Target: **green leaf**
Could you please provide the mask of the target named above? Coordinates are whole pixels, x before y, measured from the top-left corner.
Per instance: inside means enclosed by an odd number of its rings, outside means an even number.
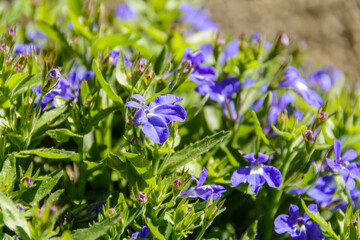
[[[319,212],[313,212],[308,209],[304,201],[304,200],[301,199],[301,203],[304,209],[311,219],[324,228],[325,230],[333,239],[338,240],[339,240],[339,238],[336,234],[331,227],[320,214]]]
[[[91,240],[95,240],[99,238],[105,234],[109,229],[112,225],[116,224],[121,218],[121,213],[119,213],[114,216],[110,218],[108,218],[103,221],[99,223],[97,223],[88,228],[82,229],[77,230],[73,232],[72,236],[73,240],[84,240],[82,239]]]
[[[60,143],[66,142],[69,141],[70,137],[77,138],[81,138],[84,136],[77,134],[76,134],[65,128],[63,129],[59,129],[49,130],[46,132],[50,137],[54,139]]]
[[[247,229],[241,239],[242,240],[254,240],[256,238],[257,226],[258,221],[256,220],[255,219],[254,223],[251,224]]]
[[[14,182],[15,184],[17,174],[16,173],[16,160],[13,154],[10,154],[4,162],[0,173],[0,182],[1,184],[5,184],[7,185],[6,192],[11,192],[14,187]]]
[[[70,10],[77,16],[81,15],[82,11],[82,1],[80,0],[67,0],[67,4],[69,9]]]
[[[71,48],[65,37],[65,36],[55,25],[51,25],[48,23],[44,21],[37,21],[36,24],[37,29],[46,35],[51,39],[56,42],[60,44],[64,47],[70,49],[72,49]]]
[[[92,117],[91,118],[91,119],[86,127],[83,132],[85,134],[90,132],[92,128],[92,127],[97,126],[99,122],[105,118],[110,114],[116,111],[122,110],[121,109],[121,108],[117,106],[113,107],[112,107],[102,110],[101,110],[96,114]]]
[[[52,190],[56,185],[60,179],[63,175],[63,171],[62,170],[60,171],[55,171],[49,175],[51,178],[44,181],[37,182],[37,183],[36,187],[31,188],[26,191],[22,196],[23,200],[29,203],[35,202],[39,202],[40,201],[48,195],[51,194],[51,198],[49,196],[49,200],[53,202],[62,194],[63,190],[59,190],[56,192],[52,194],[51,193]]]
[[[256,114],[252,109],[251,112],[253,118],[255,131],[258,136],[262,139],[265,144],[269,145],[269,141],[266,137],[265,134],[264,134],[259,121]]]
[[[117,46],[128,46],[140,39],[140,36],[135,36],[137,37],[130,38],[131,34],[126,34],[128,35],[114,35],[106,36],[102,37],[97,40],[96,40],[91,49],[91,52],[95,55],[98,51],[103,50],[108,48],[111,49]]]
[[[292,134],[289,134],[291,133],[281,131],[275,127],[273,123],[272,124],[272,128],[278,135],[283,137],[287,140],[290,141],[292,138]]]
[[[304,175],[303,180],[303,181],[298,184],[297,187],[303,188],[304,187],[308,186],[311,181],[315,179],[316,176],[318,171],[316,165],[314,164],[313,163],[310,167],[309,171]]]
[[[29,76],[21,80],[20,81],[16,86],[14,86],[11,94],[11,98],[13,98],[20,94],[21,94],[28,91],[29,90],[34,87],[39,86],[41,85],[42,77],[42,73],[37,73],[37,74]]]
[[[5,86],[6,87],[10,90],[11,93],[12,91],[15,87],[18,84],[27,77],[30,75],[26,73],[16,73],[13,75],[6,81]]]
[[[146,182],[133,165],[130,161],[122,161],[119,157],[112,153],[111,152],[105,160],[105,164],[111,168],[119,172],[121,176],[127,180],[131,185],[135,185],[136,181],[137,182],[139,187],[141,190],[147,186],[148,185]]]
[[[209,96],[208,94],[198,103],[193,104],[196,106],[192,106],[188,111],[187,109],[187,113],[186,122],[187,122],[191,120],[198,115],[198,114],[204,106],[209,98]]]
[[[43,113],[42,114],[35,122],[34,129],[33,127],[32,135],[35,135],[40,129],[42,130],[41,132],[45,129],[42,129],[48,127],[49,124],[55,120],[66,111],[68,107],[67,105],[62,105],[64,106],[54,108]]]
[[[10,229],[14,231],[19,235],[20,235],[22,239],[30,239],[30,232],[27,221],[19,209],[16,208],[16,206],[11,199],[7,198],[0,190],[0,207],[3,220],[6,226]]]
[[[101,71],[100,71],[98,62],[94,59],[92,64],[92,68],[101,86],[111,100],[119,104],[122,108],[123,110],[124,106],[124,103],[121,97],[118,96],[110,85],[110,84],[107,83],[103,77]]]
[[[165,45],[159,55],[156,59],[154,65],[154,70],[156,74],[160,74],[165,62],[165,60],[167,53],[167,49],[166,45]]]
[[[150,220],[151,219],[149,219],[148,218],[147,225],[149,228],[152,235],[155,239],[165,240],[165,237],[159,232],[158,228],[153,225]]]
[[[228,137],[232,134],[228,131],[222,131],[210,136],[206,137],[198,142],[191,144],[183,149],[175,153],[169,158],[164,163],[164,167],[162,168],[160,173],[166,174],[176,167],[180,167],[206,152],[207,152],[214,147],[218,145],[222,142]]]
[[[17,156],[21,157],[21,155],[36,155],[44,158],[53,159],[64,159],[71,158],[78,155],[77,154],[76,152],[63,150],[50,148],[39,148],[41,149],[26,150],[15,153],[16,158]]]

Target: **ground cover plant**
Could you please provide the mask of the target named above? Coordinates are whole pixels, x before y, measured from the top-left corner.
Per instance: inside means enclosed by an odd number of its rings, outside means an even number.
[[[303,46],[291,41],[284,32],[271,42],[259,33],[237,36],[219,34],[220,29],[199,6],[176,0],[131,1],[127,2],[70,0],[66,1],[19,0],[0,3],[0,25],[2,32],[0,52],[0,217],[1,238],[9,239],[244,239],[358,239],[360,235],[358,203],[360,191],[357,185],[360,169],[357,153],[360,149],[359,85],[348,80],[340,70],[330,64],[319,68],[309,67],[304,60]]]

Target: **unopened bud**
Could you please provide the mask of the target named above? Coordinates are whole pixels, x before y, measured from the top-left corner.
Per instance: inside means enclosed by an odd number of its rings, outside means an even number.
[[[10,36],[14,36],[15,34],[15,32],[13,28],[11,27],[9,27],[8,30],[8,32]]]
[[[69,224],[71,222],[69,218],[65,217],[64,217],[61,222],[61,225]]]
[[[148,81],[151,77],[151,75],[150,74],[146,74],[145,76]]]
[[[113,208],[111,208],[107,210],[107,215],[110,216],[111,216],[116,213],[116,210]]]
[[[145,69],[145,65],[142,63],[140,63],[138,68],[139,72],[143,72]]]
[[[313,132],[310,130],[305,130],[303,134],[305,140],[308,141],[308,142],[313,140],[314,138]]]
[[[21,71],[22,67],[20,64],[17,64],[15,67],[16,72],[17,71]]]
[[[282,33],[279,38],[279,42],[284,46],[288,46],[290,42],[288,35],[286,33]]]
[[[18,209],[23,213],[24,213],[24,209],[23,205],[19,204],[17,204],[16,207]]]
[[[33,184],[33,179],[30,177],[23,177],[25,178],[21,178],[23,179],[21,180],[23,184],[26,180],[28,186],[32,186]]]
[[[319,119],[323,121],[328,119],[328,117],[327,113],[323,112],[320,112],[318,116]]]
[[[221,37],[219,37],[217,41],[218,45],[224,45],[225,44],[225,40]]]
[[[55,206],[51,206],[50,209],[50,214],[54,214],[57,210],[57,207]]]
[[[53,78],[57,78],[61,77],[61,73],[60,72],[57,68],[54,68],[50,70],[48,74],[48,77]]]
[[[39,219],[41,217],[42,213],[40,209],[37,209],[36,217],[37,216]]]
[[[145,202],[147,199],[147,194],[145,193],[140,192],[139,191],[138,196],[137,198],[139,202]]]
[[[180,180],[174,180],[174,184],[175,188],[179,188],[182,183]]]

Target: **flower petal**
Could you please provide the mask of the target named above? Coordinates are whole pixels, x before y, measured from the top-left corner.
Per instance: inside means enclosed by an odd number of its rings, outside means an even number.
[[[281,185],[282,181],[282,176],[280,171],[276,168],[272,166],[263,166],[263,170],[264,172],[263,176],[270,187],[275,188],[277,188]]]
[[[269,157],[269,156],[260,152],[258,152],[258,156],[257,161],[258,163],[262,163],[268,161]]]
[[[167,124],[168,124],[174,121],[181,122],[185,121],[186,117],[186,111],[182,106],[178,104],[174,105],[169,105],[165,104],[163,105],[159,105],[150,110],[151,113],[155,114],[160,117],[164,119]]]
[[[259,173],[250,173],[249,178],[248,176],[248,181],[250,185],[250,190],[251,188],[252,192],[257,193],[262,185],[265,183],[265,178]]]
[[[342,164],[343,163],[347,161],[351,161],[357,158],[357,153],[354,149],[350,149],[344,153],[341,159]]]
[[[145,98],[139,94],[134,94],[134,95],[130,97],[130,99],[134,99],[144,104],[145,106],[147,104]]]
[[[299,218],[300,216],[300,212],[298,206],[293,204],[290,204],[289,211],[290,215],[295,219]]]
[[[347,168],[343,168],[342,170],[341,168],[341,173],[343,177],[346,184],[346,188],[350,190],[353,190],[355,187],[356,183],[352,177],[351,179],[350,172]]]
[[[327,165],[334,171],[336,172],[340,170],[341,170],[342,166],[331,159],[327,158],[326,159]]]
[[[152,108],[156,105],[161,105],[163,104],[172,105],[183,100],[183,98],[180,98],[175,95],[171,94],[164,94],[166,95],[161,95],[157,96],[154,100],[150,105],[150,108]]]
[[[137,102],[133,101],[130,101],[126,103],[125,106],[125,107],[129,107],[141,109],[142,109],[146,108]]]
[[[245,167],[242,167],[236,170],[232,175],[230,180],[233,187],[235,187],[241,183],[246,183],[248,179],[250,173],[251,167],[247,167],[249,166]]]
[[[141,109],[137,111],[133,119],[133,120],[132,124],[135,125],[140,124],[138,123],[146,122],[148,121],[145,113],[142,109]]]
[[[255,154],[253,153],[249,153],[251,154],[244,155],[243,158],[247,160],[252,164],[254,164],[256,161]]]
[[[308,207],[309,210],[313,212],[318,212],[318,208],[316,204],[310,204]],[[305,222],[309,220],[310,219],[311,219],[307,213],[305,211],[304,216],[304,220]]]
[[[144,238],[142,239],[148,238],[148,237],[150,234],[150,230],[147,226],[143,226],[140,233],[140,238]]]
[[[275,219],[274,223],[275,227],[275,232],[279,234],[282,234],[287,232],[289,233],[293,232],[293,228],[292,228],[296,223],[296,222],[293,218],[288,215],[282,214],[284,215],[280,215]]]
[[[207,177],[208,173],[207,169],[204,167],[202,171],[199,176],[199,181],[197,182],[197,186],[199,187],[203,185]]]
[[[336,138],[333,144],[335,159],[336,162],[339,162],[341,153],[341,142],[338,140]]]
[[[360,178],[360,163],[354,162],[355,163],[351,163],[346,166],[346,167],[349,171],[350,173],[350,177],[355,179]]]
[[[213,194],[213,190],[210,185],[204,185],[200,187],[196,187],[195,189],[197,197],[202,198],[202,199],[207,201],[212,194]]]
[[[198,197],[198,195],[195,189],[195,187],[192,187],[188,189],[180,192],[179,197],[182,198],[187,197],[194,198]]]
[[[169,130],[167,125],[163,119],[157,116],[152,116],[148,118],[147,117],[148,122],[142,122],[141,125],[141,129],[146,136],[156,144],[160,144],[164,143],[167,139],[169,134]]]
[[[307,236],[308,236],[307,240],[324,240],[325,238],[322,233],[321,229],[320,229],[319,225],[312,221],[310,221],[305,224]]]

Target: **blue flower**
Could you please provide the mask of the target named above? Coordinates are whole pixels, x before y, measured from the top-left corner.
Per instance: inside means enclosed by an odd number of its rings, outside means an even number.
[[[357,158],[357,154],[355,150],[353,149],[348,150],[342,157],[343,158],[340,157],[341,153],[341,143],[337,138],[334,142],[333,147],[334,149],[335,161],[332,160],[328,158],[326,158],[327,164],[334,172],[340,172],[342,175],[346,184],[346,188],[352,191],[355,187],[356,183],[354,179],[359,178],[360,178],[360,163],[358,163],[354,162],[347,165],[346,166],[344,162],[351,161]]]
[[[296,90],[302,97],[307,103],[310,106],[315,106],[319,108],[322,104],[323,101],[320,95],[316,93],[317,92],[311,89],[310,89],[305,79],[301,77],[299,71],[294,67],[291,66],[286,70],[284,75],[285,79],[279,82],[277,86],[277,88],[291,88]]]
[[[203,168],[202,172],[200,173],[199,180],[194,176],[191,177],[191,180],[195,180],[197,184],[196,187],[192,187],[188,189],[181,192],[179,196],[181,198],[185,197],[194,198],[198,198],[198,197],[206,201],[207,201],[212,194],[213,198],[213,201],[217,199],[217,198],[221,198],[221,193],[227,192],[226,191],[226,190],[223,186],[219,185],[203,185],[207,177],[208,172],[206,168]]]
[[[185,121],[186,117],[186,112],[184,108],[180,105],[176,103],[183,99],[171,94],[157,96],[151,104],[148,107],[145,99],[139,94],[135,94],[130,98],[136,100],[139,102],[131,101],[127,102],[125,106],[139,109],[136,113],[133,120],[133,125],[141,124],[141,129],[146,136],[155,143],[160,144],[164,143],[167,139],[169,134],[168,124],[174,121],[181,122]],[[139,104],[142,103],[143,105]]]
[[[274,222],[275,228],[275,232],[279,234],[289,233],[293,240],[322,240],[326,238],[323,235],[319,226],[313,221],[308,221],[311,219],[306,212],[301,218],[298,206],[291,204],[289,209],[290,215],[280,215],[276,218]],[[309,210],[313,212],[318,212],[317,205],[311,203],[308,207]]]
[[[114,50],[110,52],[109,61],[115,66],[116,66],[120,55],[120,51],[119,51]],[[130,71],[131,71],[132,67],[132,63],[128,57],[124,54],[123,53],[125,65],[125,70],[127,70],[128,66]]]
[[[224,49],[225,48],[223,52],[220,54],[219,61],[220,64],[225,64],[226,61],[231,58],[236,56],[239,50],[239,40],[235,39],[230,43],[226,45],[225,45]]]
[[[228,119],[234,120],[237,118],[237,114],[234,103],[232,100],[232,96],[236,93],[240,91],[240,84],[241,86],[239,79],[232,77],[234,78],[224,78],[221,83],[216,82],[212,81],[213,82],[212,86],[206,85],[202,85],[198,86],[195,90],[204,96],[209,93],[210,100],[211,99],[218,102],[221,106],[225,114]]]
[[[262,34],[258,32],[254,32],[251,37],[250,42],[250,43],[254,43],[259,44],[262,38]],[[269,49],[272,47],[272,43],[271,43],[267,41],[265,41],[264,44],[264,48]]]
[[[190,62],[191,66],[194,67],[193,70],[189,76],[189,79],[196,83],[200,85],[213,85],[213,81],[210,80],[213,80],[216,76],[216,71],[215,67],[208,65],[202,65],[202,64],[205,60],[205,58],[202,52],[193,53],[193,50],[189,48],[186,48],[184,52],[183,62],[187,61]]]
[[[140,237],[141,239],[145,239],[149,237],[147,236],[149,236],[151,232],[149,228],[147,226],[143,226],[141,229],[140,233]],[[132,234],[131,237],[132,238],[137,239],[139,235],[139,232],[136,232]]]
[[[31,30],[27,31],[26,35],[27,37],[30,41],[34,41],[40,39],[47,39],[47,36],[41,32],[35,29],[29,29]]]
[[[184,13],[183,14],[180,19],[181,22],[183,22],[191,24],[195,29],[202,30],[216,30],[218,27],[216,23],[208,18],[203,12],[202,10],[194,8],[190,3],[185,3],[180,6],[180,10]]]
[[[78,96],[80,87],[82,81],[87,81],[92,77],[94,76],[94,72],[92,71],[79,70],[77,71],[74,70],[69,72],[68,77],[76,96]]]
[[[337,68],[332,65],[328,65],[323,68],[321,68],[313,72],[309,77],[309,81],[311,85],[317,88],[325,91],[329,91],[334,84],[342,77],[342,72]]]
[[[266,182],[268,183],[269,187],[277,188],[281,185],[282,181],[282,176],[280,171],[276,168],[272,166],[264,166],[262,162],[266,162],[270,157],[260,152],[259,151],[257,160],[254,153],[248,154],[243,157],[250,162],[251,166],[242,167],[235,171],[232,175],[230,180],[233,187],[235,187],[241,183],[250,183],[250,188],[252,192],[257,193],[262,185]]]
[[[128,20],[135,19],[137,16],[137,11],[129,6],[127,3],[124,3],[122,4],[116,8],[115,13],[116,16],[120,19],[124,20]]]
[[[25,54],[30,55],[32,49],[35,53],[38,53],[40,50],[41,49],[40,46],[30,43],[32,44],[15,44],[14,49],[14,53],[17,54]]]

